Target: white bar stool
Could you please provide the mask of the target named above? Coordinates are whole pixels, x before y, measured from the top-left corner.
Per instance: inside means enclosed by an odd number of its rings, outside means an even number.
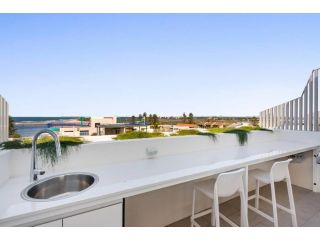
[[[245,168],[238,170],[219,174],[216,180],[212,179],[206,181],[200,182],[195,184],[193,192],[193,199],[191,221],[191,226],[200,226],[195,219],[205,215],[211,213],[211,225],[218,227],[220,226],[220,217],[232,226],[237,227],[237,225],[224,215],[219,212],[219,197],[228,197],[233,195],[238,192],[240,194],[241,204],[241,226],[248,227],[247,208],[247,204],[245,191],[246,179],[246,173]],[[212,208],[203,211],[195,214],[195,207],[196,195],[197,191],[201,193],[212,200]]]
[[[255,199],[255,208],[249,204],[248,207],[251,210],[257,213],[263,217],[274,223],[274,226],[277,227],[278,225],[278,220],[277,207],[282,210],[286,211],[287,213],[291,214],[292,220],[292,224],[295,228],[297,225],[297,220],[295,207],[290,176],[288,166],[292,159],[287,159],[289,160],[283,161],[275,162],[272,166],[270,171],[268,172],[258,169],[250,171],[250,175],[254,176],[256,180],[256,189],[255,194],[249,197],[248,200]],[[279,204],[277,204],[276,200],[275,187],[274,182],[286,181],[289,200],[290,209],[287,208]],[[271,185],[271,191],[272,201],[260,195],[259,194],[260,182],[266,183]],[[270,216],[263,212],[259,210],[259,199],[260,199],[268,203],[272,204],[273,210],[273,217]]]

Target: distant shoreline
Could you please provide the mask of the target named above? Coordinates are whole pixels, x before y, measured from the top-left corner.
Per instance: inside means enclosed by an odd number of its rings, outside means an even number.
[[[62,120],[79,119],[79,117],[77,116],[73,116],[65,117],[59,116],[57,117],[13,117],[14,122],[42,122],[51,121]]]
[[[15,125],[18,126],[33,126],[46,125],[50,123],[54,123],[58,122],[61,123],[61,122],[65,123],[78,121],[78,119],[76,118],[72,119],[63,119],[55,120],[39,121],[25,121],[15,122]]]

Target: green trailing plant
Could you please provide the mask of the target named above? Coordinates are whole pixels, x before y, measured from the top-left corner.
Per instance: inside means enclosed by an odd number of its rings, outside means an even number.
[[[248,139],[248,134],[252,131],[265,131],[272,132],[272,130],[258,127],[244,126],[245,127],[235,128],[215,128],[209,129],[209,132],[214,133],[223,133],[232,134],[236,134],[240,145],[244,145],[247,143]]]
[[[237,135],[238,141],[240,145],[245,145],[247,143],[248,139],[248,134],[249,132],[245,130],[239,129],[230,129],[232,130],[228,130],[223,133],[232,134],[233,134]]]
[[[140,131],[131,131],[133,132],[128,132],[120,134],[112,139],[117,140],[123,140],[134,139],[147,138],[164,137],[164,134],[159,132],[154,132],[152,133]]]
[[[41,138],[37,142],[37,153],[46,163],[50,163],[52,166],[59,162],[58,161],[56,154],[55,144],[52,138],[46,136]],[[71,149],[78,149],[81,144],[85,143],[83,139],[79,137],[71,137],[63,136],[59,138],[60,140],[62,157],[66,157]],[[32,149],[32,139],[28,138],[24,138],[22,139],[4,142],[0,144],[1,150],[24,149]]]
[[[264,131],[273,132],[272,130],[264,128],[261,128],[257,126],[252,126],[254,127],[250,126],[242,126],[244,127],[240,127],[239,129],[244,130],[249,132],[254,131]]]
[[[216,138],[216,134],[207,132],[201,132],[196,135],[205,136],[206,136],[210,138],[211,140],[216,141],[217,137]]]

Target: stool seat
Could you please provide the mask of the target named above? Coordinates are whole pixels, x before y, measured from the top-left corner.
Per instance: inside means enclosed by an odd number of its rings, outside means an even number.
[[[255,194],[249,197],[248,200],[255,199],[255,206],[248,205],[248,208],[274,223],[274,226],[277,227],[278,225],[278,217],[277,208],[278,208],[290,214],[292,221],[292,225],[296,227],[297,223],[296,213],[293,195],[292,190],[291,181],[289,172],[289,168],[288,166],[292,159],[289,159],[285,161],[279,161],[274,163],[269,171],[264,171],[260,169],[257,169],[250,171],[250,175],[252,175],[256,180],[256,187]],[[275,183],[280,181],[284,181],[286,182],[290,208],[288,208],[277,203],[276,198]],[[259,190],[260,186],[260,182],[262,182],[270,185],[271,189],[271,200],[260,195]],[[273,217],[259,210],[259,200],[262,200],[272,205]]]
[[[221,213],[219,211],[219,197],[226,197],[234,195],[236,193],[240,193],[241,205],[241,226],[248,226],[247,209],[247,201],[245,195],[246,171],[244,168],[237,170],[233,171],[219,174],[217,179],[213,179],[205,180],[201,182],[197,182],[194,184],[193,197],[191,220],[191,226],[200,226],[196,219],[205,215],[211,213],[211,225],[219,227],[220,225],[220,217],[232,226],[237,226],[234,222]],[[195,211],[196,195],[198,192],[201,193],[212,200],[212,208],[196,213]]]
[[[253,169],[255,170],[250,170],[250,175],[251,175],[256,179],[264,183],[269,184],[271,181],[270,174],[271,173],[260,169]]]

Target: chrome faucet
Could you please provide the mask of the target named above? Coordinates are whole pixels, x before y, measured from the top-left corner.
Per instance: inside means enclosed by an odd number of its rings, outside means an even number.
[[[37,160],[37,156],[36,152],[37,146],[36,147],[38,137],[44,133],[46,133],[52,136],[55,142],[56,152],[58,159],[61,155],[61,148],[59,138],[56,133],[48,129],[43,129],[36,133],[32,141],[32,156],[31,160],[30,177],[30,182],[37,181],[38,179],[38,175],[42,175],[46,172],[42,170],[36,168]]]

